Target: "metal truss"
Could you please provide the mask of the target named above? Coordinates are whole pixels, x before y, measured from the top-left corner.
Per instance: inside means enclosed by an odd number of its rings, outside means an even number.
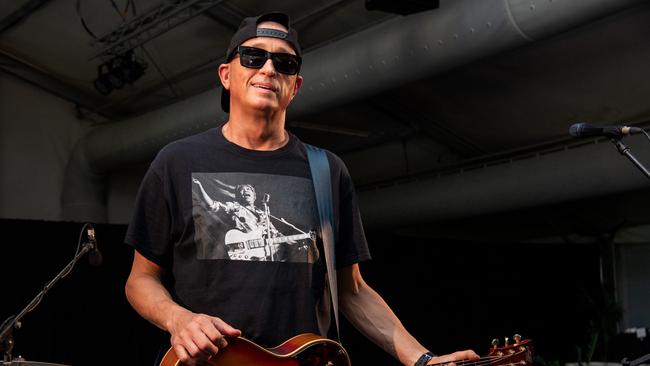
[[[21,21],[29,16],[39,8],[52,0],[30,0],[4,19],[0,19],[0,33],[1,33],[16,25]]]
[[[177,26],[204,12],[214,6],[225,0],[176,0],[166,2],[146,13],[140,15],[123,24],[115,30],[94,40],[91,44],[94,47],[103,47],[100,51],[93,55],[90,59],[106,56],[120,55],[151,40]]]

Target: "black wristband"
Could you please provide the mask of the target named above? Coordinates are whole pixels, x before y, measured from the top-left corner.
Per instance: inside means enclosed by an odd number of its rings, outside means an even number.
[[[428,351],[421,355],[419,359],[416,362],[414,366],[425,366],[433,357],[437,357],[432,352]]]

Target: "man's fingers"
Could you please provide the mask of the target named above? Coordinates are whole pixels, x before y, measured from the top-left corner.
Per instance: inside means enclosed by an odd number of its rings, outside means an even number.
[[[459,351],[449,354],[435,357],[428,363],[429,365],[434,364],[442,364],[445,366],[458,366],[454,361],[473,360],[478,360],[480,357],[472,350],[465,350],[463,351]]]
[[[183,346],[179,344],[177,344],[173,346],[174,351],[179,359],[180,360],[184,362],[190,359],[190,357],[189,355]]]
[[[211,357],[217,354],[220,350],[228,345],[226,338],[231,336],[235,337],[241,335],[242,332],[232,327],[221,319],[203,314],[191,314],[191,316],[186,316],[184,322],[181,318],[172,337],[172,345],[180,361],[185,364],[192,366],[205,364]]]
[[[224,335],[219,332],[213,324],[210,324],[210,326],[202,327],[201,329],[205,335],[209,340],[212,344],[219,348],[224,348],[229,344],[226,340]]]
[[[184,364],[189,366],[193,366],[196,365],[195,357],[194,359],[187,351],[184,346],[180,344],[177,344],[173,346],[174,351],[176,354],[179,360]]]
[[[241,335],[241,331],[235,328],[234,328],[222,320],[218,318],[214,317],[216,318],[212,318],[214,326],[215,326],[220,333],[226,336],[235,337],[237,337]]]
[[[173,343],[174,347],[179,346],[183,347],[191,362],[181,360],[185,363],[192,365],[198,364],[202,361],[208,360],[218,350],[207,338],[203,333],[199,332],[200,333],[187,334],[183,337],[179,338]]]
[[[462,350],[464,351],[459,351],[454,353],[454,359],[455,361],[466,360],[476,360],[480,358],[473,350]]]
[[[202,359],[207,357],[208,355],[203,352],[192,340],[188,340],[185,342],[183,342],[183,346],[189,355],[192,359]]]
[[[194,341],[195,343],[202,352],[207,354],[211,356],[216,355],[221,347],[218,342],[216,342],[206,334],[202,332],[202,333],[196,335]]]

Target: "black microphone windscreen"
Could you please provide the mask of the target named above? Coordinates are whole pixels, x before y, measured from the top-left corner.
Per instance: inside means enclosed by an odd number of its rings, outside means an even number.
[[[569,130],[569,134],[574,137],[582,137],[584,136],[583,132],[588,129],[592,127],[590,124],[586,123],[578,123],[571,125]]]

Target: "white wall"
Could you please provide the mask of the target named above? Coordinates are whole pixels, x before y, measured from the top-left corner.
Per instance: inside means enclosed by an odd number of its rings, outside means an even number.
[[[64,170],[70,153],[76,141],[82,134],[85,129],[82,122],[75,118],[75,105],[6,73],[0,71],[0,218],[21,219],[60,220],[60,199]]]

